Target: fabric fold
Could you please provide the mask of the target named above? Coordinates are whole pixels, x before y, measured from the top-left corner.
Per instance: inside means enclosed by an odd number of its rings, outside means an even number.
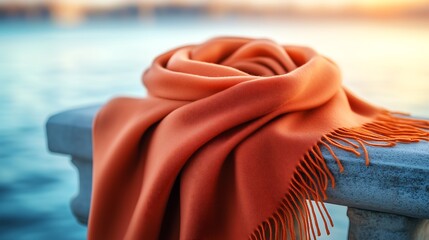
[[[392,147],[398,142],[412,142],[429,139],[429,122],[396,115],[382,108],[371,105],[358,98],[342,86],[340,73],[335,63],[307,47],[293,46],[281,46],[267,39],[216,38],[199,45],[184,46],[160,55],[143,75],[142,80],[148,91],[149,97],[141,99],[117,98],[105,105],[95,119],[93,136],[94,156],[93,190],[88,235],[89,239],[296,239],[316,238],[324,228],[327,232],[332,222],[323,204],[326,188],[336,183],[319,149],[327,147],[342,171],[341,160],[336,158],[335,151],[350,151],[369,164],[369,157],[364,146]],[[323,223],[316,222],[316,215],[321,215]],[[307,199],[315,200],[307,206]]]

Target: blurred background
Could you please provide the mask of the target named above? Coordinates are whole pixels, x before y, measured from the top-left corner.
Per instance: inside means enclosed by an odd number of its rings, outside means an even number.
[[[86,239],[86,228],[75,221],[69,207],[69,201],[77,191],[77,175],[67,156],[48,154],[45,140],[44,123],[50,114],[70,108],[102,103],[115,96],[123,95],[144,97],[146,91],[140,84],[141,73],[148,67],[154,57],[163,52],[179,45],[198,43],[215,36],[224,35],[270,38],[280,43],[306,45],[310,46],[337,62],[343,73],[344,85],[368,101],[395,110],[411,112],[415,115],[429,117],[429,0],[327,0],[323,1],[311,0],[144,0],[99,0],[95,1],[69,0],[0,0],[0,218],[0,239]],[[330,209],[336,224],[331,236],[325,236],[320,239],[346,239],[348,223],[344,208],[330,205]]]

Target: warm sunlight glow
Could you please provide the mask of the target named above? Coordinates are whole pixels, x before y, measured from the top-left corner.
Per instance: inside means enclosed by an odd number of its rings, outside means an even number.
[[[326,0],[322,2],[314,0],[291,0],[282,3],[277,0],[254,0],[251,2],[259,2],[263,5],[262,3],[271,3],[289,5],[310,9],[320,8],[327,9],[337,9],[346,8],[361,9],[369,11],[388,11],[404,9],[417,6],[428,5],[428,0],[354,0],[350,1],[338,0]]]
[[[327,17],[386,17],[390,18],[395,17],[414,17],[429,18],[429,0],[326,0],[322,1],[312,0],[204,0],[96,0],[92,1],[82,0],[0,0],[0,9],[13,15],[16,11],[15,7],[23,12],[29,12],[30,17],[34,15],[29,9],[35,12],[45,9],[51,13],[51,16],[55,21],[69,23],[77,23],[85,20],[90,15],[124,15],[137,13],[141,16],[145,16],[160,9],[169,9],[168,11],[179,12],[182,10],[201,11],[199,12],[213,16],[233,13],[236,14],[262,14],[274,16],[284,16],[288,17],[295,16],[308,17],[306,16]]]
[[[428,4],[428,0],[351,0],[347,1],[341,0],[327,0],[323,1],[313,0],[290,0],[286,1],[276,0],[233,0],[229,1],[221,0],[212,0],[208,1],[198,0],[164,0],[160,1],[154,0],[98,0],[91,1],[81,0],[0,0],[0,4],[27,4],[29,5],[39,3],[72,3],[82,5],[99,6],[129,4],[156,4],[161,2],[163,4],[171,4],[173,5],[178,2],[185,3],[189,5],[203,5],[208,2],[212,4],[227,5],[244,5],[244,3],[249,3],[253,5],[264,6],[264,5],[269,6],[291,5],[300,7],[311,8],[315,8],[319,7],[326,8],[332,8],[353,7],[371,9],[378,9],[382,8],[385,9],[405,7]]]
[[[418,6],[422,5],[426,5],[429,3],[425,0],[380,0],[376,1],[372,0],[360,0],[358,2],[361,7],[367,10],[372,11],[390,12],[394,12],[409,8]]]

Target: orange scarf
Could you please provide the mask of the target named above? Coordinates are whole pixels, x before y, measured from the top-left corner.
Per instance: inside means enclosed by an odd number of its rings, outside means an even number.
[[[342,169],[341,161],[335,155],[335,151],[350,151],[370,163],[365,145],[393,146],[398,142],[413,142],[428,139],[429,121],[412,120],[366,103],[342,87],[340,73],[335,63],[309,48],[297,46],[281,46],[271,41],[236,38],[216,38],[199,45],[180,47],[157,57],[150,68],[144,73],[143,82],[150,96],[144,99],[116,98],[106,104],[96,117],[93,130],[94,162],[92,202],[89,223],[89,239],[284,239],[288,237],[316,238],[322,227],[327,231],[332,222],[323,204],[329,182],[334,186],[334,179],[325,162],[320,149],[327,148]],[[320,214],[323,224],[315,221],[315,214]],[[312,199],[315,203],[307,205],[306,199]]]

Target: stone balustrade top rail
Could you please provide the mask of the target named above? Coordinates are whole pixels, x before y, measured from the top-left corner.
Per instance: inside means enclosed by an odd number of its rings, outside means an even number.
[[[372,218],[377,217],[385,221],[391,221],[385,223],[392,227],[392,217],[402,223],[404,219],[429,219],[429,142],[422,141],[417,143],[407,144],[399,144],[393,148],[367,147],[371,161],[370,166],[366,167],[363,158],[357,158],[354,154],[338,150],[337,155],[342,161],[345,171],[340,173],[337,164],[327,150],[322,148],[322,152],[336,180],[336,185],[335,189],[328,188],[328,198],[327,202],[341,205],[348,206],[350,220],[362,221],[362,217]],[[50,117],[46,124],[48,148],[52,152],[71,155],[73,163],[77,166],[80,176],[80,188],[79,193],[72,202],[72,209],[79,222],[87,223],[90,201],[92,174],[92,123],[95,115],[101,105],[95,105],[61,112]],[[364,226],[361,226],[350,235],[358,236],[357,232],[365,230]],[[402,224],[403,226],[409,224],[408,220]],[[355,209],[354,213],[349,211]],[[398,227],[397,232],[401,231]]]

